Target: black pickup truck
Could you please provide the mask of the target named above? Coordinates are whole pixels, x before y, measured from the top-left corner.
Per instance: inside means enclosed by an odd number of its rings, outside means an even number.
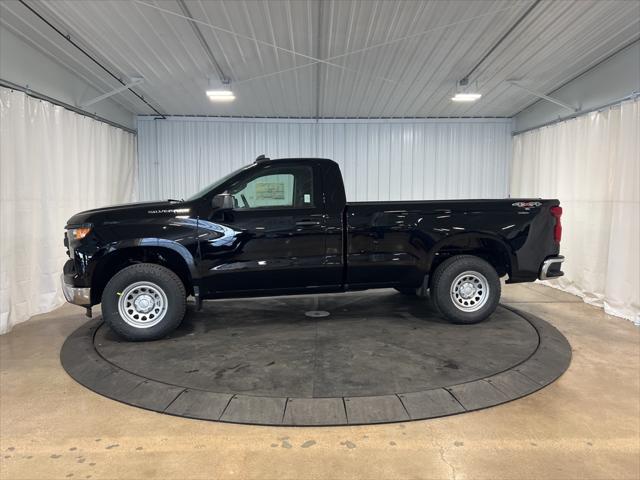
[[[559,255],[562,210],[558,200],[526,199],[370,202],[347,203],[339,165],[328,159],[269,159],[261,156],[253,163],[217,181],[187,200],[140,203],[84,211],[70,218],[66,227],[65,242],[70,258],[64,267],[62,282],[67,301],[86,307],[89,316],[93,305],[101,303],[103,317],[117,333],[130,340],[149,340],[163,337],[179,325],[185,314],[187,296],[194,295],[197,307],[203,299],[336,292],[393,287],[403,294],[424,296],[445,318],[457,323],[475,323],[488,317],[500,302],[501,276],[508,276],[507,283],[527,282],[561,276],[563,257]]]

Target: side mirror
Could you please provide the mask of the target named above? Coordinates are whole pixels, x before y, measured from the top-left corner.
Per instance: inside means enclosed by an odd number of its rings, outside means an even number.
[[[217,210],[223,211],[226,210],[230,210],[234,208],[234,200],[232,194],[223,193],[225,194],[221,194],[215,195],[212,199],[212,207]]]

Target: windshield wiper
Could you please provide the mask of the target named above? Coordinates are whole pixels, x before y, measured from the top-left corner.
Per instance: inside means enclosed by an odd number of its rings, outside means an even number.
[[[180,203],[184,202],[184,199],[176,200],[178,199],[169,199],[166,201],[173,203]]]

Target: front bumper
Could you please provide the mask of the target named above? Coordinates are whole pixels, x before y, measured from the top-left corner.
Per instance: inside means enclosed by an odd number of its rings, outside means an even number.
[[[65,282],[65,277],[64,273],[61,277],[62,289],[67,302],[77,305],[87,307],[91,307],[91,289],[82,287],[75,287]]]
[[[562,264],[565,260],[564,256],[558,255],[559,256],[550,257],[545,260],[542,264],[540,270],[538,279],[542,280],[551,279],[563,276],[565,274],[561,269]]]

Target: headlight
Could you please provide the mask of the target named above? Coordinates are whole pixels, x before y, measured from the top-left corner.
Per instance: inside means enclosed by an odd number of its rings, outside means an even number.
[[[85,226],[87,225],[75,228],[68,229],[70,239],[77,240],[81,240],[87,236],[90,232],[91,230],[91,226]]]

